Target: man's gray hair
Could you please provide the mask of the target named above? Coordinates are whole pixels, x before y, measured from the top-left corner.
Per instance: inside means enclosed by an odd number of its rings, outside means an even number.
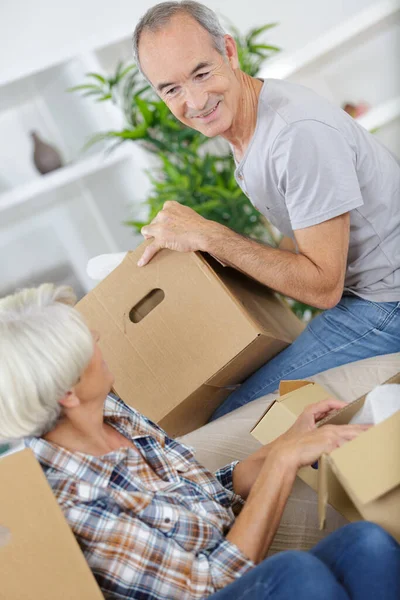
[[[1,367],[0,388],[0,441],[14,441],[30,435],[40,436],[51,430],[55,425],[61,413],[59,401],[78,381],[93,355],[94,347],[92,335],[83,318],[73,306],[75,299],[72,289],[66,286],[56,286],[52,284],[44,284],[36,288],[27,288],[0,300],[0,363]]]
[[[146,77],[141,67],[138,48],[142,32],[146,29],[152,32],[156,32],[163,28],[177,13],[185,14],[191,17],[196,21],[210,34],[214,48],[222,55],[225,55],[225,44],[224,37],[226,33],[220,23],[215,13],[203,4],[190,0],[185,0],[181,1],[169,1],[160,3],[149,9],[139,21],[133,33],[133,50],[135,63],[144,77]]]

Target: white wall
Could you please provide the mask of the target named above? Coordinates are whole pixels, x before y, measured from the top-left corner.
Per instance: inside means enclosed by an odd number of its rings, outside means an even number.
[[[0,5],[0,84],[12,80],[61,61],[131,33],[138,19],[146,9],[157,2],[150,0],[72,0],[11,0],[1,0]],[[287,50],[294,50],[365,8],[374,4],[377,0],[252,0],[244,2],[228,0],[206,0],[207,5],[229,19],[242,30],[267,22],[280,21],[280,26],[270,33],[270,41]]]

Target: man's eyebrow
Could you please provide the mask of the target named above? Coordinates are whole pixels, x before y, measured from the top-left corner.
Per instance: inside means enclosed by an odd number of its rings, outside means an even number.
[[[207,62],[201,62],[197,64],[195,68],[191,71],[190,76],[192,76],[198,71],[204,68],[207,68],[211,66],[211,64]],[[162,90],[167,87],[172,86],[175,84],[172,82],[164,82],[166,83],[162,83],[157,86],[157,91],[161,93]]]
[[[191,71],[190,76],[194,75],[197,71],[202,69],[204,68],[208,68],[212,65],[208,62],[201,62]]]

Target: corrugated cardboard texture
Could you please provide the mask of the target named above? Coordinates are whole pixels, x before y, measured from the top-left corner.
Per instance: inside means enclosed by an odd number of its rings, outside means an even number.
[[[357,438],[331,453],[330,459],[335,467],[335,472],[340,472],[342,480],[347,482],[346,487],[351,490],[361,504],[366,504],[372,501],[400,485],[400,410],[396,414],[370,429]],[[400,501],[399,503],[399,522],[400,520]],[[368,468],[368,477],[365,476]]]
[[[0,600],[84,600],[105,600],[63,515],[40,466],[29,449],[0,459],[0,526],[9,531],[8,541],[3,537],[3,544],[0,544]]]
[[[145,268],[137,268],[137,261],[143,252],[145,244],[129,254],[118,267],[77,305],[91,327],[101,332],[100,345],[106,360],[115,377],[115,391],[127,402],[155,421],[166,427],[170,435],[180,435],[205,423],[215,407],[216,393],[209,399],[205,384],[217,387],[237,384],[291,342],[303,328],[297,318],[266,288],[257,284],[257,299],[254,312],[244,307],[243,298],[234,295],[233,284],[229,288],[201,255],[194,253],[178,253],[162,249]],[[156,305],[149,313],[140,305],[145,297],[152,293]],[[261,297],[268,308],[261,320],[257,315]],[[189,404],[188,398],[200,403],[200,407]],[[187,413],[178,407],[185,401]],[[134,313],[138,316],[133,323],[130,317]],[[234,275],[230,272],[228,280],[233,281]],[[238,356],[238,361],[233,371],[232,366]],[[225,395],[218,393],[220,401]],[[199,408],[205,403],[202,414]]]

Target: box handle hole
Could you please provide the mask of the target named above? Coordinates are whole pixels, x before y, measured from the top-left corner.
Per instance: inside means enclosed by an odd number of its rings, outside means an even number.
[[[129,318],[132,323],[138,323],[146,316],[158,306],[165,298],[165,294],[163,290],[157,288],[152,290],[130,310],[129,314]]]

